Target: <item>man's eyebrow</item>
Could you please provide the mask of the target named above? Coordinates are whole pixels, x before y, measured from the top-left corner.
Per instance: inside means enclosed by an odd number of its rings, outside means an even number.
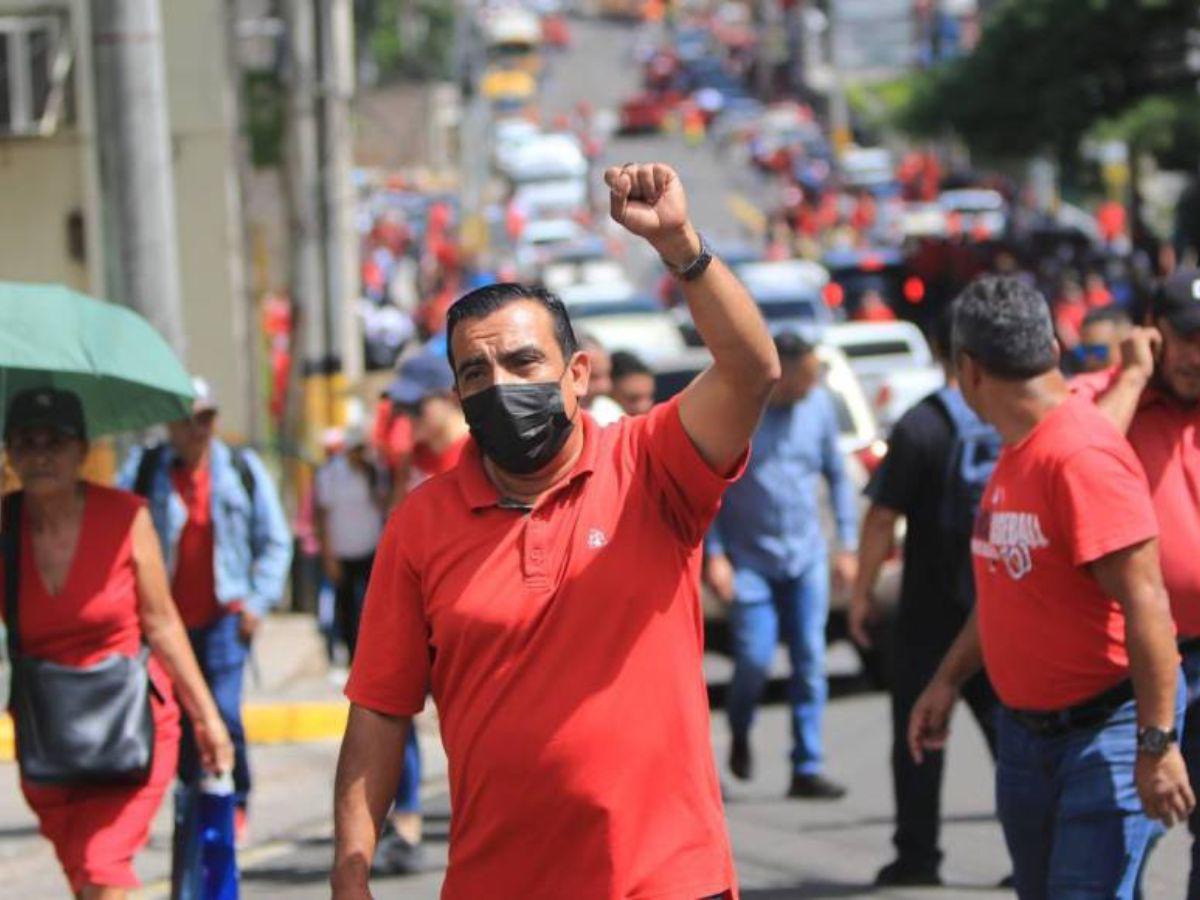
[[[464,373],[470,368],[477,365],[486,364],[486,356],[483,354],[477,354],[467,358],[459,363],[457,367],[457,374],[461,376]]]
[[[546,359],[546,354],[540,346],[536,344],[529,344],[502,352],[500,355],[500,362],[504,365],[510,365],[517,362],[520,362],[522,357],[528,358],[533,357],[539,359]]]

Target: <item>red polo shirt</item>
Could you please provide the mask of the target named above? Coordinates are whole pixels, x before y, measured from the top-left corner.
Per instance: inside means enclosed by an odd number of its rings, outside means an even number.
[[[1083,398],[1071,398],[1052,411],[1024,440],[1003,450],[981,501],[972,543],[980,634],[987,673],[1002,701],[1010,708],[1059,711],[1108,690],[1128,676],[1129,663],[1125,640],[1125,616],[1118,601],[1106,595],[1086,566],[1110,554],[1156,537],[1157,523],[1142,468],[1131,448],[1104,414]]]
[[[172,480],[175,488],[187,507],[188,517],[178,542],[175,573],[172,582],[172,593],[184,625],[188,630],[207,627],[221,615],[222,609],[216,598],[214,559],[215,546],[211,507],[211,473],[209,465],[203,464],[192,469],[180,465],[172,468]]]
[[[1127,436],[1146,473],[1161,530],[1160,551],[1165,584],[1170,597],[1173,616],[1181,638],[1200,638],[1200,428],[1200,406],[1187,407],[1151,387],[1143,392]],[[1102,396],[1111,388],[1119,374],[1119,368],[1073,379],[1072,390],[1094,399]]]
[[[701,541],[729,481],[709,468],[683,430],[676,401],[672,402],[603,430],[584,414],[584,451],[573,473],[529,511],[505,507],[485,473],[477,444],[468,442],[458,467],[419,486],[393,514],[383,537],[365,604],[360,640],[346,692],[352,702],[385,714],[410,716],[420,711],[430,688],[436,701],[449,762],[453,817],[444,898],[520,897],[526,900],[616,900],[620,898],[691,900],[736,888],[710,739],[710,720],[702,670],[703,622],[698,591]]]

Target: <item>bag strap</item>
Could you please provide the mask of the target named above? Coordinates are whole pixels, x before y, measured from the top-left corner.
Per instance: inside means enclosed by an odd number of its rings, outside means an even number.
[[[231,463],[238,474],[244,489],[253,509],[256,493],[256,480],[254,472],[246,457],[246,450],[241,447],[231,448]]]
[[[133,488],[134,492],[144,498],[149,498],[155,475],[160,465],[165,449],[165,445],[159,444],[144,450],[138,465]]]
[[[935,396],[945,412],[956,432],[960,436],[979,421],[968,406],[959,390],[947,385],[936,392]]]
[[[18,658],[20,650],[18,611],[18,604],[20,585],[20,525],[23,494],[19,491],[4,497],[2,515],[3,520],[0,535],[4,564],[4,586],[5,618],[8,652],[10,663]]]

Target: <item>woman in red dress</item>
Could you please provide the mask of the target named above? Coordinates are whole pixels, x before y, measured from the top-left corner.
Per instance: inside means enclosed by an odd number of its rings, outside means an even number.
[[[84,900],[118,900],[138,884],[132,859],[148,840],[150,825],[175,775],[180,731],[177,698],[193,721],[206,770],[230,771],[233,759],[231,742],[193,655],[170,594],[157,538],[144,502],[135,495],[80,481],[78,474],[88,449],[83,410],[75,394],[40,388],[14,397],[6,417],[5,442],[9,458],[24,488],[20,530],[19,640],[22,654],[67,665],[89,666],[116,652],[135,657],[144,641],[152,651],[148,673],[163,699],[154,698],[155,744],[151,774],[143,784],[70,786],[37,784],[21,779],[24,796],[38,818],[42,834],[51,841],[75,896]]]

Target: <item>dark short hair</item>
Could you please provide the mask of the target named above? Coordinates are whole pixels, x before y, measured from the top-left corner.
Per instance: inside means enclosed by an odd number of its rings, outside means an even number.
[[[815,346],[793,331],[785,331],[776,335],[774,341],[777,352],[782,361],[798,361],[810,355],[815,350]]]
[[[1081,323],[1082,327],[1104,323],[1110,323],[1118,327],[1131,327],[1133,323],[1132,318],[1122,309],[1111,306],[1091,310],[1087,313]]]
[[[1048,303],[1038,291],[1017,278],[988,276],[976,279],[966,287],[953,303],[952,344],[955,358],[961,353],[967,354],[995,378],[1019,381],[1036,377],[1054,369],[1058,361],[1056,337]]]
[[[544,289],[511,282],[488,285],[469,292],[450,306],[447,315],[447,356],[452,369],[454,368],[453,345],[453,334],[458,324],[466,320],[482,319],[515,302],[532,301],[541,305],[547,310],[553,320],[555,337],[565,360],[569,361],[579,347],[566,307],[556,295]]]
[[[611,354],[611,377],[614,382],[633,375],[646,375],[653,376],[653,372],[643,360],[633,353],[626,351],[617,351]]]

